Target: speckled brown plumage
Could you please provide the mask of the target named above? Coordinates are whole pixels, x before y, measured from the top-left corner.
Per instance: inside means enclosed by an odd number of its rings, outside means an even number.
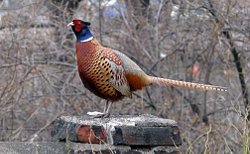
[[[124,76],[124,71],[121,65],[121,62],[118,57],[106,48],[102,47],[97,41],[98,40],[94,39],[93,40],[83,43],[77,43],[76,48],[78,69],[80,77],[85,87],[98,96],[107,100],[116,101],[124,97],[127,94],[131,94],[129,93],[124,93],[125,95],[123,95],[121,91],[116,90],[110,81],[114,80],[121,81],[116,83],[118,86],[122,85],[127,84],[127,80]],[[116,72],[113,71],[111,65],[117,65],[115,69]]]
[[[126,96],[131,96],[132,92],[145,87],[146,86],[153,84],[186,88],[193,89],[213,90],[220,91],[224,91],[228,90],[224,87],[203,84],[180,81],[156,77],[150,76],[145,73],[138,65],[125,55],[119,51],[104,47],[93,37],[88,28],[89,23],[76,19],[70,24],[77,37],[76,49],[76,53],[78,69],[80,77],[85,87],[98,96],[112,102],[119,100]],[[109,111],[110,104],[105,110],[103,115],[107,115]]]

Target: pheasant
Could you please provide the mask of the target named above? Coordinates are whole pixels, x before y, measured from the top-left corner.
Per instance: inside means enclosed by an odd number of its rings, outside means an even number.
[[[217,86],[204,84],[181,81],[164,78],[156,77],[148,75],[133,61],[131,59],[121,52],[113,49],[102,46],[92,34],[89,29],[90,23],[83,21],[79,19],[75,19],[67,25],[72,27],[72,29],[77,39],[76,44],[76,56],[79,75],[84,86],[90,91],[96,95],[106,100],[106,104],[103,112],[91,112],[87,113],[96,117],[108,117],[110,114],[110,108],[113,102],[123,99],[124,97],[131,96],[132,92],[153,84],[168,86],[178,87],[192,89],[210,90],[219,91],[227,91],[226,87]]]

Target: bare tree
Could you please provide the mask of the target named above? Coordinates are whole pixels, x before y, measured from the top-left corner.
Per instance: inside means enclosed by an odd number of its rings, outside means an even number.
[[[151,86],[134,94],[132,99],[127,98],[114,104],[113,114],[142,114],[147,113],[166,118],[175,119],[181,127],[183,141],[182,152],[203,153],[227,153],[243,152],[247,147],[249,126],[246,119],[249,118],[249,105],[248,90],[249,84],[250,28],[249,24],[250,16],[249,12],[250,2],[242,0],[236,1],[191,0],[174,1],[154,0],[126,1],[87,0],[78,1],[53,0],[49,1],[41,0],[30,1],[26,0],[15,1],[11,0],[5,0],[0,2],[0,84],[0,140],[18,140],[22,141],[51,140],[50,135],[51,122],[61,115],[84,115],[88,111],[101,109],[105,101],[95,96],[83,87],[79,78],[75,61],[75,38],[72,31],[65,26],[75,17],[81,18],[92,23],[90,27],[95,36],[104,45],[124,52],[149,74],[175,79],[213,84],[230,87],[228,93],[206,92]]]

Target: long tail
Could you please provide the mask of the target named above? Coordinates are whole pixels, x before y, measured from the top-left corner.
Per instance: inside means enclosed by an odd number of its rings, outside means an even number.
[[[216,86],[212,85],[196,83],[181,81],[169,79],[157,77],[150,76],[151,83],[154,83],[159,85],[168,86],[178,87],[190,89],[208,90],[219,91],[227,91],[227,87]]]

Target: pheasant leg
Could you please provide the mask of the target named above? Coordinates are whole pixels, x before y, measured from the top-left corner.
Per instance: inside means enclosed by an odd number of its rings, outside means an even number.
[[[108,99],[105,105],[104,111],[102,113],[100,112],[88,112],[87,114],[93,117],[94,118],[106,118],[110,116],[110,109],[112,105],[113,102],[109,102]]]

